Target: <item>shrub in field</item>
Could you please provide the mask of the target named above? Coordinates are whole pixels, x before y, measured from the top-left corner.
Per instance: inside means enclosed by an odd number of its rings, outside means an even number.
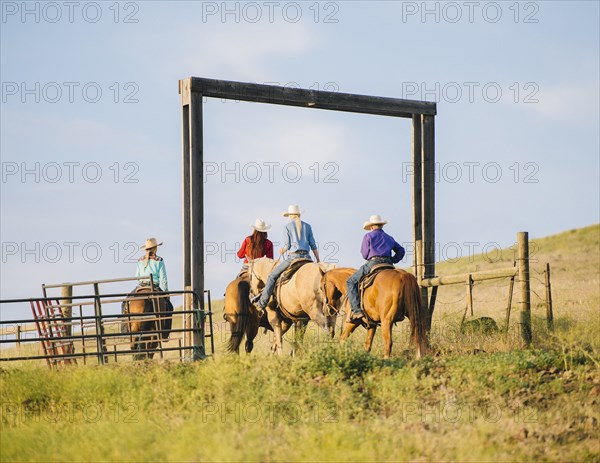
[[[361,348],[354,345],[345,344],[341,345],[337,344],[330,344],[325,347],[308,352],[306,356],[300,360],[300,371],[307,375],[312,376],[326,375],[339,380],[351,381],[362,378],[369,373],[382,368],[402,368],[407,362],[403,359],[398,357],[389,360],[385,360],[375,356]]]

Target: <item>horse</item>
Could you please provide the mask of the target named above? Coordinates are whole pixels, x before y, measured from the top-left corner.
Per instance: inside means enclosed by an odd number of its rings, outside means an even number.
[[[227,344],[227,351],[239,354],[239,347],[244,336],[246,337],[245,348],[246,353],[250,353],[253,349],[253,342],[258,332],[259,326],[259,317],[257,309],[250,302],[250,280],[246,277],[238,277],[228,285],[225,291],[224,318],[230,325],[231,332],[231,336]]]
[[[411,274],[401,269],[384,269],[377,274],[372,285],[365,290],[363,297],[363,310],[371,321],[367,327],[367,337],[365,343],[365,350],[370,351],[372,346],[372,342],[377,328],[377,324],[381,324],[384,347],[384,357],[389,359],[392,349],[392,326],[397,322],[402,321],[405,317],[409,318],[411,325],[411,338],[416,347],[416,357],[419,358],[427,354],[429,350],[429,345],[426,328],[426,315],[423,310],[420,291],[416,278]],[[353,323],[346,322],[341,338],[343,342],[360,325]],[[348,314],[350,310],[347,298],[343,304]]]
[[[154,317],[150,320],[143,320],[147,317],[130,317],[128,322],[123,322],[121,329],[122,333],[130,333],[131,337],[131,351],[150,350],[155,350],[159,345],[160,339],[165,340],[169,338],[172,321],[172,316],[162,314]],[[140,286],[129,295],[127,299],[123,304],[124,313],[135,314],[151,314],[157,312],[166,312],[172,310],[166,298],[160,298],[150,297],[143,299],[139,298],[145,293],[153,292],[150,286]],[[149,352],[140,352],[133,355],[133,360],[152,359],[155,353],[151,351]]]
[[[321,287],[321,281],[323,274],[335,267],[333,264],[309,262],[300,267],[289,281],[276,290],[278,299],[276,304],[272,299],[268,304],[266,310],[268,320],[274,331],[274,337],[273,350],[278,354],[282,355],[282,336],[294,322],[306,322],[310,319],[316,322],[318,326],[328,331],[335,317],[324,315],[324,298]],[[252,293],[257,294],[261,291],[265,284],[269,275],[278,262],[268,258],[264,257],[249,261],[249,269]],[[303,329],[298,336],[303,337]]]
[[[346,281],[357,269],[346,267],[331,269],[323,275],[321,281],[321,288],[325,298],[325,304],[326,314],[334,318],[330,327],[330,334],[332,338],[335,336],[335,328],[336,318],[339,314],[342,307],[347,290],[346,289]]]

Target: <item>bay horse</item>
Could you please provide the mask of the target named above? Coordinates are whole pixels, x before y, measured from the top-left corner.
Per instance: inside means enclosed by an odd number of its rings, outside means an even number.
[[[274,338],[273,349],[277,354],[282,354],[282,339],[283,335],[291,325],[297,322],[306,323],[309,319],[316,322],[319,327],[328,330],[334,317],[324,315],[324,297],[321,287],[322,276],[328,271],[334,268],[333,264],[309,262],[300,267],[288,282],[287,282],[274,292],[279,296],[276,304],[272,298],[266,308],[267,318],[274,331]],[[264,286],[270,273],[274,269],[278,261],[264,257],[249,261],[250,286],[252,294],[258,294]],[[299,336],[303,336],[302,330]]]
[[[420,290],[416,278],[411,274],[401,269],[384,269],[377,274],[372,285],[365,290],[363,297],[363,310],[367,315],[372,323],[367,326],[367,337],[365,343],[365,350],[370,351],[378,323],[381,325],[384,348],[384,357],[389,359],[392,349],[392,325],[408,317],[411,324],[411,339],[416,348],[416,357],[419,358],[427,354],[429,350],[429,344],[426,329],[426,317],[423,311]],[[343,342],[360,324],[346,322],[341,338]],[[348,299],[346,297],[343,303],[348,315],[350,311]]]
[[[250,353],[254,346],[253,342],[258,332],[259,326],[259,317],[257,309],[250,302],[250,280],[246,277],[238,277],[228,285],[225,291],[224,318],[230,325],[231,336],[227,344],[227,351],[232,352],[239,353],[239,347],[245,335],[246,338],[245,347],[246,353]]]
[[[157,315],[148,320],[143,317],[131,317],[128,322],[123,322],[121,326],[122,334],[129,333],[132,337],[130,346],[132,351],[149,350],[154,350],[159,346],[161,339],[165,340],[169,338],[172,321],[172,316],[163,314]],[[150,297],[142,299],[144,293],[152,292],[151,286],[138,286],[128,297],[123,305],[124,313],[135,314],[152,314],[156,312],[166,312],[170,310],[166,298],[158,297]],[[140,352],[133,355],[134,360],[152,359],[155,352]]]

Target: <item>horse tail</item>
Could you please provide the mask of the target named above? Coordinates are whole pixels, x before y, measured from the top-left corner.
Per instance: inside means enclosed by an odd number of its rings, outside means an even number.
[[[244,280],[240,280],[229,285],[226,290],[225,307],[225,315],[230,324],[231,330],[231,336],[227,343],[227,352],[239,352],[239,347],[245,334],[247,335],[251,326],[250,291],[250,286],[248,281]],[[230,293],[235,292],[235,294]]]
[[[173,319],[173,314],[163,314],[160,316],[162,320],[161,327],[161,335],[163,340],[167,340],[169,337],[171,332]],[[170,299],[164,298],[166,299],[159,299],[159,307],[161,312],[173,312],[174,308]]]
[[[426,326],[427,321],[423,308],[420,289],[415,278],[410,275],[405,278],[408,284],[405,293],[405,305],[407,309],[409,319],[411,323],[412,339],[415,344],[418,358],[428,354],[429,350],[429,344]]]

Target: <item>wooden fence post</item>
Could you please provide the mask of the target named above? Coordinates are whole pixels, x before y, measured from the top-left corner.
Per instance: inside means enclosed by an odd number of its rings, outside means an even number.
[[[61,304],[72,304],[73,286],[71,285],[64,285],[61,289]],[[72,305],[63,305],[60,309],[63,317],[66,318],[72,318]],[[72,332],[72,320],[65,323],[67,336],[71,336]]]
[[[204,186],[203,159],[203,121],[202,94],[198,92],[190,92],[189,113],[189,151],[190,157],[189,162],[190,172],[189,176],[190,184],[189,214],[190,226],[190,251],[189,256],[191,268],[191,286],[197,297],[193,301],[194,311],[193,323],[194,327],[192,338],[193,342],[193,359],[196,360],[205,358],[205,340],[204,323],[205,319],[204,294],[204,225],[203,190]]]
[[[510,280],[509,285],[508,298],[506,310],[506,320],[505,333],[508,334],[510,319],[512,304],[512,300],[513,296],[514,288],[515,277],[513,276]],[[513,265],[514,266],[516,266],[516,260]]]
[[[467,303],[470,310],[471,317],[475,316],[474,315],[473,306],[473,291],[472,293],[473,285],[473,279],[471,274],[469,274],[467,280]]]
[[[520,292],[520,313],[521,335],[526,347],[532,343],[531,320],[530,295],[529,266],[529,251],[528,232],[519,232],[517,236],[518,248],[518,268]]]
[[[546,262],[545,277],[546,300],[546,304],[547,326],[549,331],[552,331],[554,329],[553,320],[552,293],[551,295],[550,269],[550,264]]]

